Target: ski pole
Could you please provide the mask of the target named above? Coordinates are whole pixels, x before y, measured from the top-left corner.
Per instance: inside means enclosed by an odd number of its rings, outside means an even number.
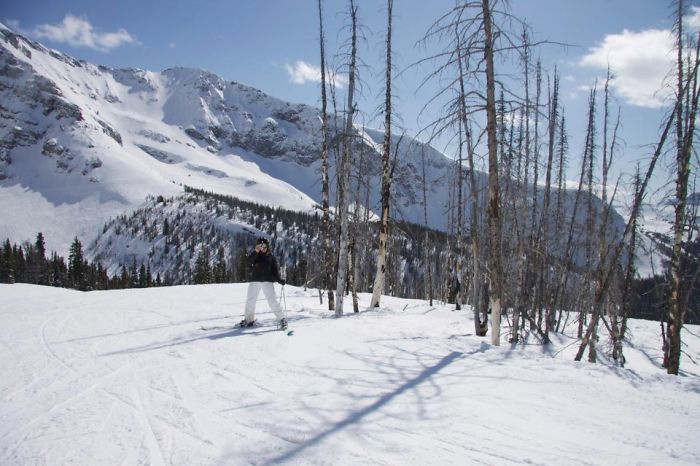
[[[281,291],[284,314],[284,318],[287,319],[287,313],[286,298],[284,290],[284,283],[286,283],[286,266],[282,266],[280,271],[280,275],[284,282],[281,286]]]
[[[284,285],[281,286],[281,291],[283,303],[283,307],[285,319],[287,319],[287,313],[286,298],[284,289],[285,289]]]

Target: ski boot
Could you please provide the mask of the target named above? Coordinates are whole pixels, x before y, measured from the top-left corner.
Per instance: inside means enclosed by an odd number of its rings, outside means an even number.
[[[254,327],[256,324],[256,320],[250,321],[250,322],[245,319],[243,319],[238,325],[238,327],[243,328],[247,328]]]

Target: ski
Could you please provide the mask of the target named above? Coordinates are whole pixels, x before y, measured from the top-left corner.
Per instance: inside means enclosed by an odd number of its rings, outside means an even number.
[[[202,326],[199,328],[203,331],[224,330],[232,330],[241,329],[239,330],[263,328],[265,325],[260,324],[256,321],[253,325],[243,326],[239,323],[234,325],[222,325]],[[284,332],[289,336],[294,335],[294,330],[290,329],[286,326],[282,327],[278,325],[276,328],[278,330]]]
[[[200,329],[204,331],[219,330],[232,330],[240,327],[233,325],[235,326],[225,326],[221,325],[223,326],[201,326]]]

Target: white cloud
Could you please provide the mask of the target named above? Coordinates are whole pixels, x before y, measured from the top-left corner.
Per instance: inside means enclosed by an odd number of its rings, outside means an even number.
[[[664,81],[673,67],[674,61],[674,39],[669,30],[651,29],[639,32],[625,30],[620,34],[608,34],[600,44],[589,51],[578,63],[582,66],[606,70],[609,64],[614,76],[611,85],[621,98],[630,104],[642,107],[657,108],[663,106],[665,98],[670,90],[664,88]]]
[[[86,47],[105,52],[125,44],[138,44],[138,41],[125,30],[120,28],[117,32],[102,33],[94,31],[93,27],[87,19],[68,14],[59,25],[46,24],[37,26],[32,30],[33,35],[39,38],[44,38],[61,43],[66,43],[75,47]]]
[[[22,34],[19,21],[12,19],[4,19],[3,21],[7,27],[16,32]]]
[[[691,6],[690,9],[691,10],[690,14],[684,17],[685,28],[686,27],[696,31],[700,30],[700,6]]]
[[[302,61],[296,61],[293,65],[285,64],[285,67],[292,83],[301,85],[307,82],[320,82],[321,78],[320,68]]]
[[[24,36],[29,37],[33,34],[32,31],[27,30],[23,28],[18,20],[12,19],[4,19],[4,24],[8,27],[14,32]]]
[[[320,67],[299,60],[292,64],[285,64],[284,66],[292,83],[302,85],[308,82],[320,83],[321,79],[321,71]],[[327,80],[335,82],[336,87],[341,87],[348,82],[346,77],[334,73],[332,76],[327,76]]]

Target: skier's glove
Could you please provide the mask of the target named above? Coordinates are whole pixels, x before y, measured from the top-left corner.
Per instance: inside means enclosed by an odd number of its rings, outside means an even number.
[[[278,283],[283,286],[286,284],[286,280],[282,279],[281,279],[277,281],[279,282]]]

